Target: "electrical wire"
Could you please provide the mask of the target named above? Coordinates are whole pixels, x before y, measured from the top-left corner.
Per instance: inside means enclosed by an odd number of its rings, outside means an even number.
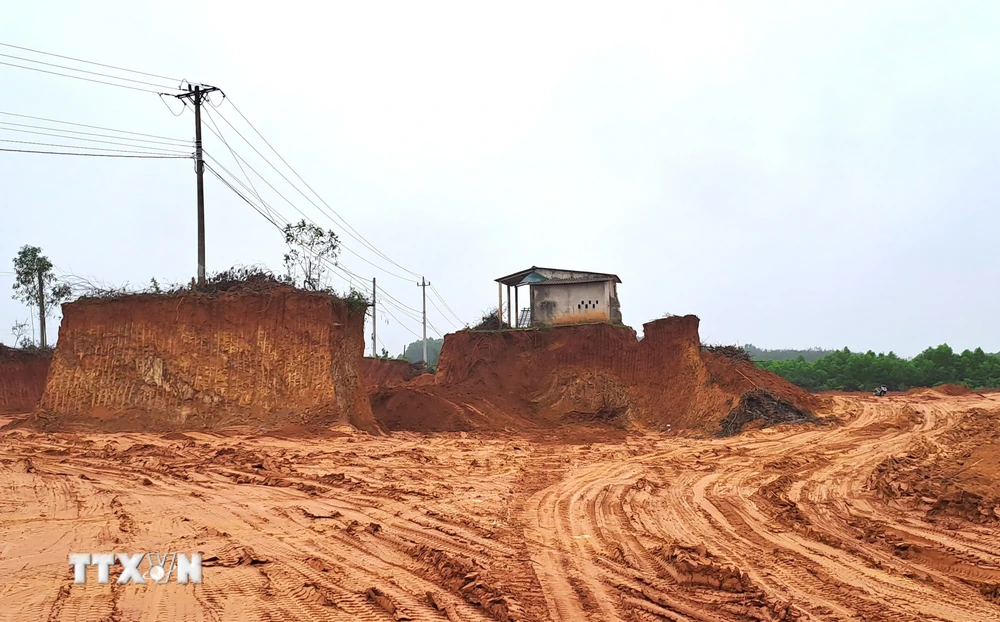
[[[241,156],[236,153],[221,134],[221,130],[217,131],[211,127],[206,126],[209,130],[212,133],[229,148],[229,149],[237,163],[241,162],[279,196],[304,218],[316,226],[319,227],[318,223],[305,213],[272,184]],[[408,281],[411,279],[392,272],[371,261],[341,242],[340,247],[344,250],[354,255],[366,263],[379,270],[391,276]],[[257,153],[274,169],[274,165],[267,161],[265,157],[258,152]],[[212,116],[207,109],[204,109],[207,117],[211,120]],[[218,130],[218,127],[212,119],[213,124]],[[290,184],[291,182],[285,178]],[[293,184],[293,188],[297,189]],[[336,224],[336,220],[332,222]],[[242,166],[239,167],[243,170]],[[309,201],[308,197],[305,198]]]
[[[453,327],[460,330],[460,326],[451,321],[437,306],[434,302],[433,298],[428,298],[429,302],[431,303],[432,307],[436,309],[443,319],[447,322]]]
[[[156,147],[139,144],[126,143],[115,141],[102,140],[91,138],[86,138],[70,136],[60,133],[51,133],[5,127],[0,127],[0,131],[6,131],[53,137],[69,140],[84,142],[88,142],[147,149],[177,154],[182,152],[160,147]],[[176,148],[180,146],[167,143],[158,143],[161,144],[168,144],[172,147]],[[107,136],[111,138],[119,138],[112,136]]]
[[[335,222],[333,215],[340,221],[345,228],[345,232],[375,254],[391,264],[416,277],[422,277],[418,273],[411,271],[393,260],[371,243],[358,232],[317,193],[280,154],[246,117],[235,103],[223,93],[223,97],[228,100],[233,108],[258,136],[305,187],[309,189],[330,212],[333,216],[325,211],[292,182],[272,163],[219,111],[219,116],[273,169],[288,183],[314,206]],[[394,274],[361,257],[368,263],[383,271],[388,273],[397,278],[404,279],[401,275]]]
[[[261,210],[257,205],[235,187],[210,165],[206,164],[206,169],[258,213],[280,232],[284,233],[282,226],[270,215]],[[423,338],[396,316],[388,307],[395,306],[390,301],[387,305],[383,299],[383,311],[399,325],[418,339]],[[428,321],[429,326],[440,335],[441,333]],[[317,259],[325,259],[316,254]],[[344,268],[333,264],[336,267]],[[353,274],[345,269],[349,274]]]
[[[105,67],[137,74],[160,78],[175,82],[181,82],[177,79],[150,73],[110,65],[52,53],[30,48],[0,42],[0,46],[28,51],[49,56],[51,56],[88,64]]]
[[[16,117],[36,120],[88,128],[147,137],[179,142],[187,145],[192,144],[192,141],[162,136],[135,132],[85,124],[65,121],[34,116],[8,112],[0,111],[0,115]]]
[[[248,169],[250,170],[275,192],[280,197],[297,211],[301,215],[318,227],[318,224],[309,217],[290,200],[256,170],[245,159],[238,155],[229,143],[225,139],[222,135],[221,129],[216,122],[212,119],[213,128],[209,126],[209,130],[221,141],[225,144],[230,151],[232,156],[236,159],[238,164],[242,161],[243,164],[246,164]],[[285,175],[244,136],[223,114],[219,113],[219,115],[233,131],[235,131],[240,138],[250,146],[255,152],[260,157],[286,181],[290,185],[315,207],[329,217],[330,217],[316,202],[303,192]],[[400,301],[387,292],[383,288],[377,287],[375,288],[384,294],[384,302],[398,311],[403,314],[411,317],[411,319],[415,319],[410,313],[420,314],[422,313]],[[377,254],[395,265],[399,265],[392,261],[383,253],[362,238],[357,233],[357,236],[352,235],[353,238],[366,246]],[[369,261],[345,245],[341,244],[342,248],[355,255],[367,263],[368,263],[381,270],[388,272],[380,266]],[[352,272],[344,266],[338,264],[334,264],[338,269],[352,277],[359,279],[364,278]],[[254,187],[247,188],[246,184],[240,184],[242,185],[253,194],[256,194],[261,203],[266,205]],[[257,132],[261,138],[273,150],[287,167],[288,165],[267,141]],[[432,322],[428,322],[429,326],[440,335],[442,332],[434,326]],[[300,181],[308,187],[308,185],[289,165],[289,169],[299,177]],[[407,278],[390,272],[388,273],[401,279],[408,280]],[[212,117],[212,113],[206,109],[205,111],[207,116]],[[212,160],[221,166],[216,158],[210,156]],[[354,231],[345,220],[344,224],[353,231]],[[246,172],[240,164],[241,171],[246,175]],[[235,176],[229,171],[229,175],[235,179]],[[359,289],[366,290],[366,285],[359,288]],[[309,188],[315,195],[315,191],[311,187]],[[416,276],[420,276],[415,273],[410,272]],[[269,210],[274,208],[268,206]],[[408,272],[411,271],[402,268]],[[253,128],[256,133],[256,128]],[[239,114],[243,117],[242,113]],[[399,322],[398,318],[395,319]],[[245,201],[247,199],[243,197]],[[356,286],[358,284],[352,284]],[[247,121],[248,124],[252,125]]]
[[[185,141],[171,142],[160,140],[154,140],[138,138],[132,138],[125,136],[118,136],[110,134],[105,134],[64,129],[9,122],[5,121],[0,121],[0,125],[38,129],[60,132],[64,134],[76,134],[88,136],[96,136],[106,138],[113,138],[119,140],[125,140],[170,146],[175,148],[183,146],[193,147],[193,141]],[[10,130],[17,131],[27,132],[27,130]]]
[[[436,289],[433,285],[430,285],[432,292],[437,296],[440,301],[451,314],[459,323],[464,325],[461,318],[456,314],[454,312],[444,299],[443,297]]]
[[[166,89],[181,90],[177,87],[171,87],[149,82],[116,76],[109,74],[74,68],[68,66],[45,62],[7,54],[0,53],[0,57],[9,58],[17,60],[49,66],[76,72],[110,78],[117,80],[130,82]]]
[[[210,165],[206,164],[206,168],[227,187],[268,221],[280,232],[284,233],[282,226],[275,217],[270,214],[266,213],[242,192],[241,192]],[[420,318],[409,316],[406,310],[393,302],[392,296],[385,295],[388,299],[383,298],[383,311],[412,334],[419,338],[421,336],[411,329],[391,311],[389,306],[412,320],[420,322]],[[333,268],[357,279],[363,278],[341,265],[330,261],[326,258],[314,253],[315,258],[326,264],[328,268]],[[357,288],[367,295],[364,284],[359,287],[358,283],[348,280],[351,285]],[[440,336],[442,332],[434,326],[432,322],[428,321],[428,326]],[[246,185],[241,182],[227,170],[226,172],[239,184],[246,189]],[[226,170],[223,166],[219,165],[221,169]],[[216,160],[212,158],[217,164]]]
[[[422,339],[422,336],[410,328],[396,317],[389,309],[383,307],[383,311],[387,314],[406,330],[419,339]]]
[[[332,262],[327,258],[321,256],[313,252],[314,257],[319,261],[326,264],[327,268],[344,273],[349,277],[344,279],[354,288],[359,290],[366,295],[368,295],[367,287],[364,278],[352,272],[344,266],[336,262]],[[211,159],[231,177],[238,184],[242,185],[246,191],[250,189],[248,187],[213,157]],[[268,210],[274,213],[286,226],[290,222],[279,213],[261,200],[262,205]],[[274,218],[268,216],[268,220],[272,222],[284,236],[284,229],[276,223]],[[240,194],[241,198],[252,204],[246,197]],[[254,207],[258,212],[263,214],[255,205]]]
[[[97,147],[68,145],[15,140],[9,139],[0,139],[0,142],[62,148],[112,152],[123,153],[141,154],[146,155],[180,154],[174,156],[188,158],[193,156],[182,154],[180,152],[160,151],[135,151],[114,149]]]
[[[219,115],[231,128],[280,175],[311,203],[330,218],[334,220],[333,216],[340,221],[345,228],[345,232],[357,241],[383,259],[415,277],[420,277],[421,275],[408,269],[394,261],[369,242],[329,205],[297,172],[276,150],[246,117],[233,102],[231,98],[227,98],[233,108],[285,165],[299,180],[307,188],[314,194],[333,215],[331,216],[296,186],[260,153],[245,136],[244,137],[220,111]]]
[[[0,148],[0,152],[40,154],[72,156],[95,157],[120,158],[153,159],[190,159],[190,156],[152,155],[130,155],[108,154],[81,153],[18,149]]]
[[[91,82],[101,84],[108,85],[131,90],[146,92],[159,95],[159,91],[119,84],[77,76],[42,69],[23,66],[6,62],[0,61],[0,65],[3,65],[33,71]]]
[[[253,196],[255,193],[251,187],[246,184],[230,171],[216,159],[206,152],[202,152],[207,156],[220,168],[227,174],[238,184],[243,187],[245,191]],[[265,210],[275,218],[282,221],[282,225],[286,225],[290,222],[280,214],[277,210],[272,207],[257,194],[257,199]]]

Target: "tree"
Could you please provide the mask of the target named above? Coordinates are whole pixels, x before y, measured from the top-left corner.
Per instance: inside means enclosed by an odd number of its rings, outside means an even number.
[[[13,260],[15,276],[13,299],[26,303],[30,307],[39,307],[40,333],[40,343],[43,348],[48,347],[45,327],[45,318],[54,314],[55,307],[70,297],[71,290],[68,284],[59,282],[53,271],[53,265],[49,259],[42,254],[42,248],[24,245]]]
[[[425,361],[429,368],[436,368],[437,362],[445,339],[439,339],[429,338],[427,341],[427,357],[429,360]],[[418,340],[407,345],[404,351],[403,358],[412,363],[420,362],[423,358],[423,340]]]
[[[314,224],[302,220],[296,224],[288,223],[283,230],[290,251],[283,256],[288,280],[295,285],[311,291],[319,291],[329,289],[326,279],[328,271],[327,262],[332,262],[335,266],[340,247],[337,235],[331,230],[324,230]]]
[[[14,347],[25,348],[33,347],[32,338],[29,334],[31,332],[28,321],[15,322],[12,326],[11,331],[15,339]]]

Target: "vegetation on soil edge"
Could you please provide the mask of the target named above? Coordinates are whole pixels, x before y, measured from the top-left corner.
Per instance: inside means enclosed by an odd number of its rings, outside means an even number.
[[[891,352],[887,354],[874,352],[856,353],[846,348],[835,351],[812,362],[802,356],[789,360],[754,361],[758,367],[776,374],[796,385],[809,391],[842,390],[848,391],[869,390],[884,384],[889,390],[902,391],[918,387],[932,387],[944,384],[959,384],[974,389],[1000,387],[1000,355],[986,353],[981,348],[956,354],[946,343],[933,348],[929,348],[911,359],[904,359]]]

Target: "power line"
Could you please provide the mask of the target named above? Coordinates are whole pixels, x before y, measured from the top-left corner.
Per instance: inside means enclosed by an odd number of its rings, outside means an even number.
[[[0,65],[4,65],[17,68],[65,77],[101,84],[108,85],[131,90],[146,92],[159,95],[158,91],[109,82],[79,76],[75,76],[47,70],[19,65],[6,62],[0,61]]]
[[[83,63],[115,69],[120,71],[124,71],[132,73],[165,79],[174,82],[181,82],[178,79],[140,71],[133,70],[116,66],[104,64],[72,57],[42,51],[30,48],[9,44],[0,42],[0,46],[28,51],[36,53],[65,59]]]
[[[430,298],[429,301],[433,307],[437,310],[439,314],[441,314],[442,318],[454,327],[454,328],[459,329],[460,327],[450,320],[437,306],[434,302],[433,298]]]
[[[282,226],[278,223],[275,217],[265,212],[243,193],[241,192],[212,167],[206,164],[206,168],[227,187],[263,217],[280,232],[284,233]],[[385,296],[383,300],[383,310],[402,327],[419,339],[418,334],[410,328],[393,313],[390,307],[407,315],[406,310],[395,303],[393,298],[380,288],[378,288]],[[313,255],[328,266],[360,280],[362,278],[343,266],[329,260],[317,254]],[[213,157],[209,156],[212,160],[230,175],[236,183],[248,188]],[[440,336],[442,332],[428,322],[429,326]],[[351,285],[356,287],[358,283],[348,280]],[[283,218],[277,211],[277,218]],[[367,293],[362,286],[360,289]],[[267,205],[261,200],[261,204]]]
[[[438,298],[455,319],[462,325],[462,320],[451,308],[444,299],[442,295],[435,288],[432,283],[430,286],[432,291]]]
[[[299,180],[303,185],[311,191],[342,224],[345,228],[345,232],[377,255],[406,272],[417,277],[421,276],[397,263],[379,250],[358,232],[341,216],[298,174],[244,115],[230,98],[227,98],[233,108],[285,165]],[[262,155],[220,112],[220,115],[248,145],[271,165],[287,182],[295,187],[293,183]],[[296,187],[299,192],[316,207],[325,213],[325,211],[303,192]],[[326,214],[332,220],[334,218]]]
[[[96,143],[147,149],[165,153],[182,154],[185,152],[176,151],[169,149],[144,145],[140,145],[115,141],[99,140],[99,139],[70,136],[60,133],[51,133],[4,127],[0,127],[0,131],[16,132],[37,135],[55,137],[75,141]],[[180,147],[177,145],[169,145],[175,148]],[[119,138],[112,136],[108,136],[112,138]],[[159,143],[163,145],[168,143]]]
[[[387,297],[392,300],[396,302],[397,304],[413,313],[419,315],[423,312],[407,305],[389,294],[382,287],[377,288]]]
[[[281,161],[297,178],[305,187],[309,189],[330,212],[329,214],[293,183],[271,162],[220,112],[219,116],[273,169],[288,183],[308,201],[334,222],[334,216],[341,221],[346,233],[378,256],[393,265],[414,276],[421,276],[396,262],[381,251],[360,234],[321,197],[296,171],[267,140],[247,118],[231,99],[226,98],[241,117]],[[406,278],[388,271],[362,257],[346,247],[343,247],[378,269],[397,278],[404,279]]]
[[[5,54],[0,53],[0,57],[10,58],[12,59],[54,67],[71,71],[110,78],[117,80],[130,82],[166,89],[181,90],[176,87],[164,86],[159,84],[128,78],[121,77],[109,74],[74,68],[68,66],[45,62],[22,57]]]
[[[155,135],[122,130],[72,122],[21,114],[0,111],[0,115],[4,115],[9,116],[63,124],[115,132],[160,139],[180,142],[186,144],[191,144],[192,141]]]
[[[177,154],[181,152],[157,151],[133,151],[96,147],[67,145],[59,144],[45,143],[29,141],[21,141],[9,139],[0,139],[0,142],[62,148],[112,152],[150,155]],[[183,154],[174,156],[188,158],[192,156]]]
[[[318,223],[305,213],[272,184],[241,156],[236,153],[221,134],[221,129],[217,131],[211,127],[208,127],[209,131],[216,135],[230,151],[238,164],[241,162],[246,165],[248,169],[254,173],[259,178],[279,196],[304,218],[316,226],[319,227]],[[408,282],[410,279],[390,271],[369,260],[341,242],[339,246],[344,250],[354,255],[366,263],[379,270],[389,275]],[[297,190],[308,200],[322,212],[322,209],[317,206],[305,195],[286,178],[285,179],[293,188]],[[258,150],[257,154],[261,156],[264,161],[277,171],[277,170]],[[218,130],[218,127],[212,118],[212,116],[206,108],[205,110],[206,114]],[[254,189],[254,193],[260,198],[260,196]],[[242,172],[243,168],[244,167],[240,166]],[[282,174],[278,170],[279,175]],[[328,218],[330,217],[324,213]],[[331,219],[332,222],[337,223]],[[214,160],[218,163],[217,159]]]
[[[354,273],[345,267],[339,264],[317,254],[313,253],[314,257],[319,261],[326,264],[327,268],[345,273],[349,278],[345,279],[352,287],[358,289],[367,295],[368,293],[366,279]],[[235,182],[244,187],[245,191],[250,189],[248,187],[213,157],[209,155],[210,158],[231,177]],[[259,199],[266,210],[274,214],[287,225],[289,221],[275,209],[270,207],[261,199]],[[282,227],[276,223],[274,217],[264,216],[284,234]],[[258,212],[264,215],[252,202],[240,193],[241,198],[253,206]]]
[[[127,140],[146,143],[164,145],[176,148],[183,146],[193,146],[190,141],[167,142],[167,141],[136,138],[132,138],[125,136],[115,136],[115,135],[64,129],[9,122],[5,121],[0,121],[0,125],[55,131],[65,134],[76,134],[88,136],[96,136],[106,138],[113,138],[119,140]],[[8,131],[16,131],[28,133],[38,133],[25,130],[18,130],[12,129]]]
[[[154,155],[128,155],[106,154],[83,153],[61,152],[34,150],[0,148],[0,152],[39,154],[71,156],[96,157],[119,158],[152,159],[189,159],[190,156],[176,156],[164,155],[160,156]]]

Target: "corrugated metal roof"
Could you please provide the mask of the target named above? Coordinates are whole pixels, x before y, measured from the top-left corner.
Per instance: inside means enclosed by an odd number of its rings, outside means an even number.
[[[525,284],[538,284],[549,281],[556,281],[569,282],[575,279],[585,279],[591,281],[606,281],[611,280],[621,284],[621,279],[615,274],[563,269],[556,269],[533,266],[530,268],[496,279],[496,282],[510,286],[515,286]],[[561,272],[578,274],[578,277],[561,278],[548,275]]]
[[[586,283],[605,282],[614,280],[614,276],[612,275],[609,277],[586,277],[562,279],[547,279],[543,281],[530,283],[532,285],[542,286]]]

